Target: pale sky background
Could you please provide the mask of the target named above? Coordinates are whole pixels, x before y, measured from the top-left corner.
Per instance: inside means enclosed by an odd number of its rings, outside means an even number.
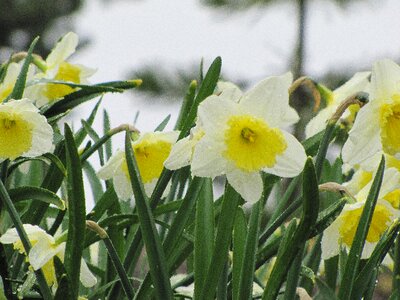
[[[74,61],[99,69],[90,82],[97,82],[121,79],[126,79],[129,72],[142,65],[156,62],[167,69],[198,64],[203,56],[207,65],[218,55],[222,57],[223,64],[222,71],[230,78],[247,79],[253,84],[269,75],[278,75],[288,71],[296,36],[296,6],[289,1],[284,4],[274,5],[262,8],[254,8],[243,13],[230,14],[205,7],[193,0],[169,0],[115,1],[105,2],[97,0],[86,1],[84,7],[74,20],[78,31],[82,36],[90,38],[91,44],[72,57]],[[400,0],[370,1],[357,1],[344,10],[328,1],[310,1],[306,46],[306,74],[317,78],[329,70],[341,70],[349,68],[359,72],[358,66],[369,70],[374,61],[385,57],[395,59],[400,56]],[[149,104],[136,93],[127,93],[123,95],[107,95],[103,105],[113,117],[113,126],[132,121],[137,110],[142,111],[137,125],[143,131],[153,130],[166,115],[171,114],[175,119],[179,105],[164,101],[164,105]],[[81,113],[83,118],[94,104],[85,105],[86,111]]]

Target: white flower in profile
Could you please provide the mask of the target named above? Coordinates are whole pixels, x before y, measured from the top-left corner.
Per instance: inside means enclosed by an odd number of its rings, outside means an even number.
[[[324,231],[323,237],[321,242],[322,256],[323,259],[328,259],[339,254],[341,246],[349,250],[353,242],[365,202],[365,201],[350,204],[346,204],[338,218]],[[363,259],[368,258],[371,254],[382,235],[400,214],[398,210],[394,209],[386,200],[380,199],[377,203],[375,208],[366,240],[362,254]]]
[[[298,121],[298,116],[295,110],[288,105],[289,96],[288,90],[292,82],[292,75],[288,73],[282,76],[270,77],[262,81],[236,101],[232,101],[230,94],[222,92],[219,96],[213,95],[204,100],[198,107],[198,118],[205,135],[195,144],[191,165],[192,176],[207,177],[214,177],[225,174],[229,183],[245,200],[254,203],[260,199],[263,187],[260,171],[283,177],[294,177],[302,171],[306,158],[304,149],[294,136],[282,129]]]
[[[87,78],[91,76],[96,71],[94,70],[78,64],[72,64],[66,61],[75,51],[78,44],[78,37],[74,32],[69,32],[59,41],[48,56],[45,62],[46,69],[44,73],[40,73],[35,77],[38,79],[42,79],[64,81],[79,84],[87,84]],[[40,107],[50,102],[63,97],[68,94],[76,90],[76,88],[61,84],[41,83],[31,87],[31,92],[35,94],[36,105]]]
[[[136,141],[132,142],[132,146],[135,157],[147,196],[151,196],[160,175],[164,166],[164,163],[171,151],[172,146],[176,141],[180,131],[172,131],[170,132],[156,132],[146,133],[140,136]],[[118,150],[103,167],[99,170],[97,174],[99,178],[104,180],[113,179],[114,188],[119,198],[126,200],[130,199],[133,194],[124,151]]]
[[[332,117],[339,105],[343,101],[350,96],[358,92],[367,92],[369,88],[369,81],[368,79],[371,73],[369,72],[360,72],[355,74],[352,78],[343,85],[333,91],[328,91],[327,106],[323,109],[313,118],[310,121],[307,125],[305,130],[306,138],[308,138],[316,134],[325,129],[327,120]],[[358,105],[354,104],[349,107],[346,111],[342,117],[348,121],[353,124],[356,112],[360,109]]]
[[[48,286],[57,285],[55,270],[53,259],[55,256],[59,257],[61,261],[64,261],[65,241],[58,242],[54,237],[48,234],[38,226],[29,224],[24,224],[24,229],[26,232],[32,247],[29,253],[28,258],[30,264],[34,270],[42,269]],[[15,228],[10,228],[0,238],[0,243],[5,244],[13,244],[14,249],[18,250],[22,254],[26,254],[20,238]],[[90,271],[82,257],[81,261],[80,274],[80,280],[85,287],[92,287],[97,283],[97,279]]]
[[[0,102],[3,102],[11,93],[13,89],[21,69],[21,65],[17,63],[13,62],[8,65],[7,69],[3,82],[0,83]]]
[[[9,102],[0,104],[0,162],[8,159],[13,160],[20,156],[27,157],[36,157],[48,152],[52,152],[54,147],[53,142],[53,129],[47,122],[46,118],[40,114],[38,110],[29,99],[11,100]]]
[[[346,142],[342,150],[342,155],[344,163],[351,165],[356,165],[371,157],[375,154],[382,151],[395,157],[400,160],[400,67],[391,60],[385,59],[375,63],[372,70],[370,94],[370,101],[363,107],[360,110],[353,126],[349,133],[349,137]]]

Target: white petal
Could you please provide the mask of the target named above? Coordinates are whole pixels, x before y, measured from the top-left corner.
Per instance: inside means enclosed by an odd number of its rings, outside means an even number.
[[[81,258],[80,273],[80,280],[83,285],[84,286],[88,288],[92,287],[97,284],[97,279],[92,273],[89,269],[86,263],[83,258]]]
[[[217,84],[217,88],[216,89],[217,93],[219,93],[223,94],[225,98],[230,100],[234,102],[239,102],[239,101],[243,94],[239,87],[234,84],[230,82],[219,81]]]
[[[368,79],[371,73],[372,72],[358,72],[348,81],[343,85],[335,90],[334,90],[333,94],[334,98],[334,102],[338,105],[339,104],[348,97],[358,92],[368,92],[369,90],[369,81]]]
[[[118,197],[123,200],[128,200],[132,197],[133,193],[131,183],[127,175],[122,169],[122,167],[121,167],[116,170],[114,175],[113,178],[113,183],[115,191]]]
[[[193,154],[193,158],[191,168],[192,174],[193,176],[206,177],[214,178],[214,177],[225,174],[228,170],[228,163],[222,155],[224,149],[224,145],[223,141],[211,138],[206,135],[200,140],[196,146]]]
[[[313,118],[310,121],[307,125],[305,130],[306,138],[307,138],[311,137],[325,129],[327,124],[327,120],[331,118],[334,113],[336,109],[336,106],[332,105],[323,109]]]
[[[228,182],[242,197],[245,201],[253,203],[257,202],[261,197],[263,189],[263,185],[261,176],[259,172],[246,172],[236,169],[235,170],[226,174]]]
[[[165,162],[164,161],[164,165],[167,169],[174,170],[179,169],[190,164],[192,157],[194,147],[198,142],[188,137],[182,139],[177,142],[172,148],[169,156]]]
[[[36,225],[26,224],[24,224],[24,229],[27,234],[30,241],[36,241],[43,235],[47,235],[47,234],[43,229]],[[6,231],[0,238],[0,243],[7,244],[15,243],[16,242],[20,240],[20,238],[16,229],[17,228],[11,228]]]
[[[64,249],[65,248],[61,245],[55,246],[47,240],[43,239],[37,242],[31,249],[29,253],[29,261],[32,266],[35,270],[37,270],[47,263],[47,262],[60,252],[60,249]]]
[[[379,111],[373,103],[372,101],[360,109],[354,124],[349,133],[349,137],[343,147],[342,154],[343,162],[354,166],[371,157],[382,149],[380,137],[379,115]]]
[[[282,130],[282,133],[287,144],[287,148],[281,155],[276,156],[276,163],[273,167],[269,168],[264,168],[263,171],[267,173],[273,174],[282,177],[295,177],[303,170],[306,159],[307,158],[303,147],[301,144],[294,136],[287,132]]]
[[[248,109],[248,111],[268,121],[269,125],[273,127],[280,127],[289,125],[285,119],[286,116],[293,116],[294,114],[292,109],[289,113],[290,108],[289,103],[289,93],[288,91],[292,82],[292,73],[287,73],[281,76],[268,77],[256,85],[256,86],[246,93],[240,101],[240,104]]]
[[[217,130],[223,132],[223,131],[227,125],[226,122],[232,115],[240,114],[240,106],[236,103],[214,95],[212,95],[206,99],[199,105],[198,110],[198,118],[203,127],[203,128],[206,133],[209,131],[214,132]]]
[[[394,94],[398,94],[400,91],[400,67],[394,62],[388,59],[384,59],[375,63],[372,70],[371,83],[371,101],[375,101],[376,98],[382,100],[390,98]]]
[[[74,53],[78,43],[78,37],[75,33],[71,32],[69,32],[58,42],[49,55],[46,60],[46,64],[47,63],[49,68],[53,68],[54,67],[60,63],[66,60],[70,55]]]
[[[125,155],[124,151],[120,150],[117,150],[111,157],[104,166],[101,167],[97,173],[97,176],[101,179],[105,180],[110,179],[114,176],[115,171],[120,167],[124,160]]]
[[[53,130],[51,126],[47,123],[47,119],[43,116],[38,113],[32,112],[24,112],[23,118],[31,124],[33,125],[32,133],[32,137],[31,148],[26,152],[21,155],[27,157],[34,157],[39,156],[45,153],[54,151],[53,138]]]
[[[337,219],[324,231],[321,243],[321,251],[322,251],[321,255],[322,259],[326,260],[339,254],[340,250],[340,238],[339,229],[341,225],[341,219]]]

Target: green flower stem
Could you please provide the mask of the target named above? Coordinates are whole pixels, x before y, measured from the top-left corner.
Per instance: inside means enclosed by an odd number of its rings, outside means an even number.
[[[84,162],[96,151],[114,135],[120,132],[127,131],[132,132],[136,132],[137,134],[138,130],[136,128],[131,125],[127,124],[123,124],[109,131],[102,137],[97,141],[88,149],[83,153],[80,156],[81,162],[83,163]]]
[[[113,244],[106,231],[102,228],[96,223],[91,220],[86,221],[87,227],[97,233],[104,243],[108,252],[112,262],[121,280],[122,286],[128,299],[133,299],[134,295],[134,289],[122,264],[120,260],[117,252]]]
[[[6,208],[17,231],[20,238],[25,251],[28,255],[31,248],[31,245],[27,234],[24,229],[24,228],[17,211],[2,181],[0,179],[0,196]],[[41,269],[35,271],[36,276],[42,295],[44,299],[52,299],[52,295]]]
[[[187,92],[184,98],[178,117],[176,123],[175,129],[180,131],[183,127],[184,121],[192,106],[194,101],[195,93],[196,89],[198,85],[196,80],[193,80],[190,84]]]

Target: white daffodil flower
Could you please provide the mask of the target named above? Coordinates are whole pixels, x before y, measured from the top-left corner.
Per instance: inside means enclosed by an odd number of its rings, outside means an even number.
[[[2,83],[0,83],[0,102],[3,102],[11,93],[13,89],[18,76],[20,72],[21,66],[20,64],[13,62],[8,65],[6,74]]]
[[[327,106],[323,109],[313,118],[310,121],[307,125],[305,130],[306,138],[308,138],[316,134],[325,129],[327,120],[332,117],[338,107],[341,103],[343,101],[350,96],[358,92],[367,92],[369,88],[369,81],[368,79],[371,73],[369,72],[360,72],[355,74],[352,78],[343,85],[331,92],[327,100]],[[348,121],[353,124],[356,112],[360,109],[358,105],[351,105],[346,111],[342,117]]]
[[[38,110],[29,99],[23,99],[19,100],[11,100],[8,102],[0,105],[0,162],[8,159],[13,160],[20,156],[27,157],[36,157],[48,152],[52,152],[54,148],[53,141],[53,129],[47,122],[46,118],[40,114]]]
[[[392,61],[385,59],[375,63],[373,67],[371,78],[370,100],[359,112],[342,151],[342,155],[344,163],[352,165],[360,164],[363,161],[382,151],[399,159],[400,159],[400,67]]]
[[[357,228],[365,202],[357,202],[353,204],[346,204],[338,218],[324,231],[323,237],[321,242],[322,256],[323,259],[328,259],[339,254],[340,248],[341,246],[349,250],[353,242]],[[386,200],[380,199],[377,203],[375,208],[366,240],[362,254],[363,259],[367,258],[370,256],[381,236],[388,228],[392,224],[394,220],[400,216],[399,211],[393,208]]]
[[[91,76],[95,71],[95,70],[76,64],[72,64],[66,61],[75,51],[78,44],[78,37],[74,32],[69,32],[59,41],[48,56],[45,62],[46,68],[45,72],[37,74],[36,79],[43,79],[69,82],[77,84],[87,84],[87,78]],[[31,93],[34,93],[37,107],[40,107],[50,102],[63,97],[68,94],[76,90],[75,88],[61,84],[41,83],[31,87]]]
[[[151,196],[156,184],[164,166],[164,163],[171,151],[172,146],[177,140],[179,133],[178,131],[173,131],[171,132],[156,132],[146,133],[141,136],[136,141],[132,142],[132,146],[141,177],[145,188],[146,195]],[[115,190],[119,198],[126,200],[130,199],[132,197],[133,193],[131,185],[124,151],[118,150],[102,168],[97,173],[99,178],[105,180],[112,178]]]
[[[223,93],[210,96],[199,105],[198,112],[198,120],[205,135],[195,144],[191,165],[192,176],[207,177],[214,177],[225,174],[229,183],[247,201],[254,203],[260,199],[263,186],[260,171],[283,177],[294,177],[302,171],[306,158],[304,149],[294,136],[282,129],[298,121],[298,116],[295,110],[289,106],[288,101],[289,97],[288,90],[292,82],[292,75],[288,73],[282,76],[267,78],[246,93],[236,102],[230,98],[231,93]]]
[[[53,286],[57,285],[55,270],[53,259],[55,256],[59,257],[61,261],[64,261],[65,241],[59,242],[52,236],[48,234],[42,229],[36,225],[24,224],[24,229],[27,234],[32,247],[29,253],[28,258],[30,264],[34,270],[42,269],[48,285]],[[14,248],[22,254],[26,254],[19,236],[15,228],[7,230],[0,238],[0,243],[5,244],[13,244]],[[97,279],[90,271],[87,266],[85,261],[82,258],[81,262],[80,273],[80,280],[85,287],[92,287],[97,283]]]

